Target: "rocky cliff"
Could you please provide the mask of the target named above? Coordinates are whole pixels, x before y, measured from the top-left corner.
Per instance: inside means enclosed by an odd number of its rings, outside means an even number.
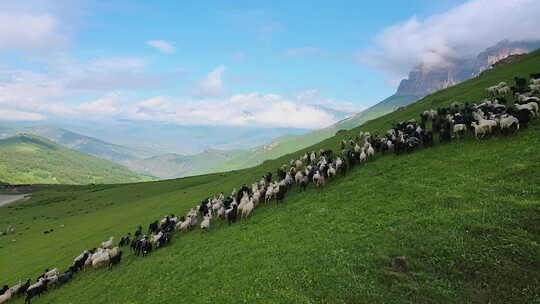
[[[506,58],[512,55],[521,54],[540,48],[540,42],[521,42],[523,41],[513,42],[504,40],[480,53],[475,58],[457,59],[451,59],[442,67],[433,68],[426,65],[419,66],[409,73],[408,78],[402,80],[396,93],[397,96],[413,96],[422,97],[437,91],[459,83],[479,75],[483,71],[488,69],[497,62]]]

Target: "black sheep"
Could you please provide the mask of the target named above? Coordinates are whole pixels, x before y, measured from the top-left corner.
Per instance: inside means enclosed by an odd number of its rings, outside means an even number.
[[[75,271],[76,270],[72,267],[70,267],[70,269],[62,274],[63,275],[58,276],[57,285],[57,286],[61,286],[65,284],[71,280]]]
[[[24,294],[27,290],[31,283],[31,280],[29,279],[27,279],[26,283],[21,286],[18,290],[16,294],[16,296],[20,296]]]
[[[149,233],[157,233],[157,232],[159,228],[159,224],[157,220],[155,221],[150,224],[148,229]]]
[[[532,115],[530,111],[526,109],[522,109],[517,111],[517,117],[520,124],[523,128],[528,128],[528,125]]]
[[[8,285],[4,285],[2,288],[1,290],[0,288],[0,295],[3,295],[9,288],[9,286]]]
[[[287,187],[279,185],[278,191],[276,195],[276,199],[278,203],[282,202],[284,198],[287,191]]]
[[[227,217],[228,221],[229,226],[230,224],[236,222],[237,216],[237,206],[238,205],[234,204],[231,210],[228,210],[228,211]]]
[[[73,268],[74,272],[80,271],[84,266],[86,261],[88,258],[90,254],[88,252],[84,254],[82,258],[74,262]]]
[[[26,293],[25,303],[31,303],[31,299],[36,296],[41,296],[42,293],[46,291],[47,291],[48,280],[46,279],[45,278],[42,282],[42,284],[34,288],[30,289],[27,290]]]
[[[122,251],[118,251],[120,252],[115,256],[110,259],[108,265],[109,270],[111,270],[113,266],[119,264],[121,261],[122,256],[123,252]]]

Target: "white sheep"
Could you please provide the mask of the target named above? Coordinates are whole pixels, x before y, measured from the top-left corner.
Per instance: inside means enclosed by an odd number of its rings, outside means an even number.
[[[371,159],[372,158],[375,156],[375,152],[373,147],[372,147],[370,143],[366,151],[367,158]]]
[[[512,126],[516,126],[516,129],[514,130],[519,130],[519,121],[516,117],[512,116],[508,116],[504,117],[501,117],[498,122],[501,129],[502,130],[511,130]]]
[[[110,260],[109,251],[110,250],[106,249],[105,250],[99,253],[97,253],[97,256],[93,257],[92,262],[92,267],[95,269],[97,269],[105,265]]]
[[[243,209],[242,210],[242,214],[241,212],[242,218],[246,218],[250,215],[254,208],[253,200],[251,198],[245,205]]]
[[[303,164],[301,160],[296,160],[295,165],[295,166],[297,170],[301,168]]]
[[[328,176],[332,178],[335,178],[337,173],[335,168],[334,168],[332,164],[330,164],[328,171]]]
[[[303,173],[300,171],[298,171],[295,175],[295,183],[298,185],[302,182],[303,178]]]
[[[489,125],[485,124],[479,124],[476,122],[472,122],[471,125],[475,130],[475,136],[478,138],[480,138],[486,135],[487,134],[489,134],[491,129]]]
[[[456,136],[459,138],[463,135],[466,130],[466,125],[464,124],[455,124],[453,128],[454,133],[458,135]]]
[[[113,238],[112,236],[109,238],[110,239],[104,242],[100,244],[102,245],[100,247],[104,249],[108,249],[112,247],[113,243],[114,236]]]
[[[366,161],[367,157],[366,153],[362,150],[359,156],[360,163],[361,162],[362,162]]]
[[[316,185],[321,188],[325,186],[325,180],[324,175],[320,174],[319,170],[318,172],[317,170],[313,177],[313,180]]]
[[[202,231],[208,231],[210,226],[210,222],[212,218],[211,214],[206,216],[205,215],[203,220],[200,226]]]
[[[521,104],[515,104],[516,109],[520,110],[525,109],[530,111],[533,115],[534,116],[538,116],[538,104],[535,102],[528,102],[530,103],[519,105]]]
[[[502,87],[501,87],[497,89],[498,94],[505,95],[507,95],[511,93],[511,91],[510,87],[506,86]]]
[[[12,293],[11,289],[9,289],[2,295],[0,295],[0,304],[2,304],[6,303],[11,299],[12,295]]]

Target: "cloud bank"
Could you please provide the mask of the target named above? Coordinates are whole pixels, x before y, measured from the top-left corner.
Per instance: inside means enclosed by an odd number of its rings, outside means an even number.
[[[386,28],[375,38],[375,48],[358,52],[355,57],[362,63],[383,71],[393,78],[402,78],[414,67],[420,64],[425,64],[433,67],[447,64],[449,58],[459,58],[473,56],[504,39],[515,41],[531,41],[540,39],[540,18],[540,6],[537,0],[471,0],[446,12],[421,19],[415,16],[404,22]]]
[[[164,40],[150,40],[152,41],[147,41],[146,44],[152,47],[153,47],[163,53],[170,54],[174,53],[176,52],[176,48],[171,43]]]

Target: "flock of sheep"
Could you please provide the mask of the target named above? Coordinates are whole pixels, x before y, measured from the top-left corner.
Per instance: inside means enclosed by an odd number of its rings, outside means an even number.
[[[414,152],[419,146],[429,147],[433,145],[434,134],[438,134],[439,142],[449,142],[454,139],[460,139],[470,130],[478,139],[498,132],[507,135],[527,126],[532,117],[538,117],[540,99],[532,95],[540,92],[540,74],[531,74],[530,86],[524,78],[515,78],[516,86],[510,87],[504,82],[486,89],[493,100],[485,100],[480,103],[453,103],[447,108],[421,112],[419,124],[414,119],[396,124],[382,136],[362,132],[357,136],[341,142],[341,153],[335,156],[332,150],[306,153],[299,159],[295,159],[277,169],[277,177],[274,181],[270,172],[249,187],[244,185],[227,196],[222,193],[205,199],[183,216],[168,215],[158,221],[153,222],[149,225],[147,235],[143,235],[143,229],[140,225],[133,235],[129,233],[121,239],[115,248],[113,237],[102,243],[98,249],[86,250],[76,257],[67,271],[60,273],[58,269],[47,270],[37,278],[37,283],[31,284],[31,279],[10,287],[6,285],[0,290],[0,304],[4,303],[17,296],[26,295],[25,303],[29,303],[33,297],[40,295],[51,287],[57,287],[69,282],[77,272],[90,267],[98,269],[107,265],[109,268],[121,262],[123,252],[120,248],[128,246],[135,256],[146,256],[154,250],[168,244],[175,232],[185,234],[199,225],[202,231],[208,231],[216,218],[227,220],[229,224],[249,217],[258,206],[274,201],[281,202],[289,190],[295,185],[302,191],[312,184],[319,188],[324,187],[328,179],[334,179],[338,174],[345,175],[351,168],[373,159],[377,153],[384,154],[390,152],[397,154]],[[506,105],[508,97],[516,100],[511,106]],[[431,131],[426,127],[431,122]]]

